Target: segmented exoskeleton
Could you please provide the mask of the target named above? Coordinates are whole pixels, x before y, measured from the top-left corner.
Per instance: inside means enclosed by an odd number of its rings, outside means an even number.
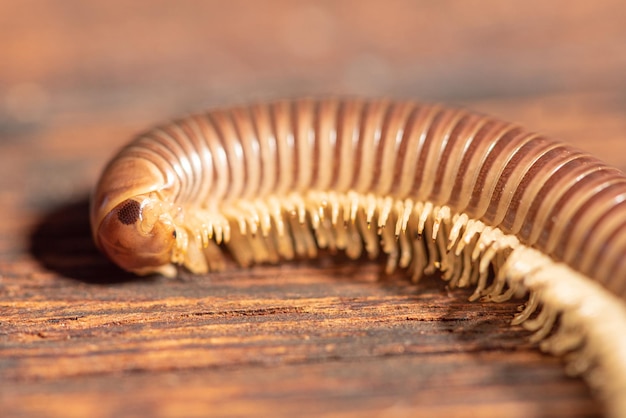
[[[306,99],[210,111],[158,127],[136,138],[108,164],[93,194],[91,220],[96,245],[122,268],[141,274],[156,272],[172,277],[178,263],[199,274],[222,266],[222,244],[241,265],[315,256],[318,248],[343,249],[350,257],[388,253],[387,271],[404,267],[414,279],[439,271],[452,287],[475,287],[472,299],[503,300],[528,293],[527,308],[513,320],[536,332],[532,338],[542,342],[542,349],[556,353],[575,352],[569,365],[573,372],[584,373],[607,401],[611,415],[626,416],[626,175],[582,152],[509,123],[459,109],[384,100],[316,100]],[[547,340],[557,318],[561,324]]]

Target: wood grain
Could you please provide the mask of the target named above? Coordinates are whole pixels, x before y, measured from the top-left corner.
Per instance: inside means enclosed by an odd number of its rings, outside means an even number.
[[[624,7],[619,1],[526,2],[513,8],[496,1],[481,1],[481,8],[467,2],[391,1],[385,9],[376,1],[298,2],[284,1],[183,3],[174,7],[168,2],[95,2],[63,1],[51,3],[32,1],[0,3],[0,100],[0,409],[2,417],[260,416],[387,417],[420,416],[600,417],[603,409],[582,381],[565,376],[561,360],[545,356],[526,342],[527,332],[507,325],[521,303],[487,304],[466,302],[469,292],[448,290],[436,277],[413,286],[400,275],[384,277],[376,260],[348,261],[340,255],[326,254],[318,260],[241,269],[231,265],[225,273],[168,280],[161,278],[140,279],[120,272],[94,249],[88,228],[87,201],[90,188],[106,159],[134,134],[156,122],[210,105],[306,94],[337,93],[396,96],[458,103],[524,124],[592,152],[612,164],[626,170],[626,91],[622,80],[626,70]]]

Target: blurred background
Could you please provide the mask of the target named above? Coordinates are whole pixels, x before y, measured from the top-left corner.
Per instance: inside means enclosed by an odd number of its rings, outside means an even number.
[[[467,1],[371,0],[326,0],[132,1],[23,1],[0,1],[0,92],[2,96],[0,120],[9,127],[23,122],[44,123],[63,112],[142,108],[166,115],[196,110],[204,106],[288,96],[342,94],[399,96],[431,101],[468,102],[486,99],[621,89],[620,96],[624,100],[626,67],[626,8],[620,0],[589,0],[504,2],[496,0]]]

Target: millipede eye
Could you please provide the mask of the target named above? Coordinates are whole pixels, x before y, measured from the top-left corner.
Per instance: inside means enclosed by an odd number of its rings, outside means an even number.
[[[141,210],[140,203],[134,200],[127,200],[119,209],[117,215],[119,220],[122,224],[129,225],[134,224],[140,217]]]

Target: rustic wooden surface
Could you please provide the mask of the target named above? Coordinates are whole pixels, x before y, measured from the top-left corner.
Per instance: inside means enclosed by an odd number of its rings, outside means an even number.
[[[560,360],[543,355],[526,342],[524,330],[507,325],[521,301],[499,304],[466,303],[467,291],[450,292],[435,278],[414,287],[401,276],[381,277],[380,262],[353,262],[329,254],[315,260],[241,270],[231,265],[225,273],[194,277],[137,279],[112,267],[92,246],[87,218],[88,192],[104,162],[123,142],[152,123],[211,105],[307,94],[381,95],[458,103],[519,122],[571,142],[626,170],[626,8],[620,1],[530,1],[513,3],[496,1],[265,1],[194,2],[138,1],[29,1],[0,1],[0,374],[0,415],[4,417],[256,416],[385,417],[421,416],[486,417],[601,416],[602,408],[581,380],[565,377]]]

